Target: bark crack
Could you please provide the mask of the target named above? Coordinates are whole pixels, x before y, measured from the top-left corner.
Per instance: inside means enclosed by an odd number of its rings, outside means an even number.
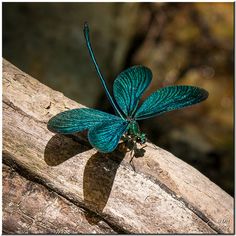
[[[48,189],[48,190],[52,191],[62,198],[67,200],[76,206],[83,209],[86,212],[90,214],[92,214],[99,218],[103,221],[109,226],[116,232],[119,234],[131,234],[132,232],[125,230],[115,225],[108,221],[95,211],[92,211],[84,206],[84,204],[76,201],[74,199],[67,197],[69,196],[64,195],[54,187],[49,187],[43,179],[38,176],[36,176],[28,170],[28,169],[21,166],[17,163],[13,161],[7,153],[3,153],[3,156],[8,156],[8,161],[6,161],[6,158],[3,158],[3,163],[9,167],[14,169],[18,174],[22,176],[28,180],[41,185]]]

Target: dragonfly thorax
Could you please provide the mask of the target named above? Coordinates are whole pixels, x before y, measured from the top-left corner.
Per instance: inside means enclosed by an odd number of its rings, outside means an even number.
[[[128,129],[128,135],[132,136],[130,137],[132,138],[137,142],[143,144],[147,141],[146,138],[146,134],[141,132],[138,124],[135,120],[130,120],[129,126]]]

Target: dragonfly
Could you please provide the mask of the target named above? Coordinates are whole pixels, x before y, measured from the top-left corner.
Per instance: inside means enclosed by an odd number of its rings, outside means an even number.
[[[179,109],[193,105],[207,99],[208,93],[205,89],[194,86],[182,85],[166,86],[154,92],[139,106],[141,97],[150,84],[152,79],[152,73],[150,69],[141,65],[135,65],[121,72],[116,78],[113,85],[113,98],[109,91],[107,85],[98,65],[90,42],[89,27],[86,22],[84,25],[84,35],[87,47],[95,69],[107,96],[115,112],[115,115],[91,108],[81,108],[64,111],[56,115],[49,120],[47,126],[50,131],[61,134],[72,134],[87,130],[88,132],[88,139],[91,145],[101,153],[109,153],[115,150],[119,142],[122,138],[130,140],[142,145],[147,142],[147,137],[145,133],[141,132],[140,128],[137,122],[140,120],[151,118],[173,110]]]

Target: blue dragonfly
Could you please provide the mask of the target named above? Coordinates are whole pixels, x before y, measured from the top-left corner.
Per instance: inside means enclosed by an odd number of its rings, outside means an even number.
[[[154,92],[139,106],[139,102],[141,97],[151,82],[152,78],[152,74],[151,70],[144,66],[140,65],[134,66],[127,69],[120,73],[115,80],[113,86],[113,91],[114,99],[110,94],[103,76],[100,70],[91,46],[89,34],[89,28],[87,23],[84,24],[84,34],[88,50],[99,78],[103,86],[109,100],[114,109],[116,114],[114,115],[98,110],[90,108],[86,108],[74,109],[62,112],[51,118],[48,123],[48,129],[53,132],[61,134],[71,134],[86,130],[88,130],[88,140],[92,146],[102,153],[108,153],[114,151],[122,137],[126,140],[131,140],[136,143],[143,144],[148,141],[146,135],[141,132],[137,121],[150,118],[170,111],[180,109],[200,102],[204,100],[208,97],[208,92],[202,88],[182,85],[164,87]]]

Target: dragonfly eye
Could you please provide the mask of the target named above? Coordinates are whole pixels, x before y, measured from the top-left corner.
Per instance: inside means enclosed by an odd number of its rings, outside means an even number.
[[[144,134],[142,134],[138,137],[136,139],[137,142],[141,144],[144,144],[146,141],[146,134],[142,133]]]
[[[139,137],[137,137],[136,140],[139,144],[141,142],[141,138]]]

